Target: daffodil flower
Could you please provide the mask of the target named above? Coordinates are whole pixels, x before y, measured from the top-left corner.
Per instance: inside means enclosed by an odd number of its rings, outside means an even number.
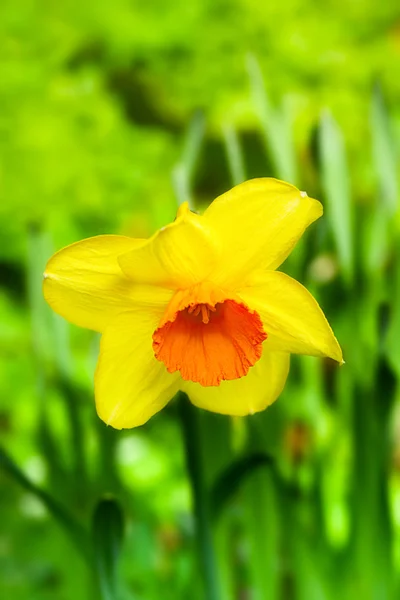
[[[190,211],[187,202],[180,206],[175,221],[160,230],[147,240],[114,235],[103,235],[83,240],[61,250],[49,260],[44,275],[44,296],[55,311],[76,325],[102,332],[100,355],[95,375],[95,393],[97,412],[106,423],[118,429],[139,426],[165,406],[178,390],[185,391],[193,404],[208,410],[229,415],[247,415],[264,409],[279,397],[288,375],[290,353],[330,357],[342,363],[341,349],[324,315],[315,299],[301,284],[276,269],[287,257],[307,227],[323,214],[321,204],[289,184],[271,178],[261,178],[242,183],[213,201],[202,216]]]

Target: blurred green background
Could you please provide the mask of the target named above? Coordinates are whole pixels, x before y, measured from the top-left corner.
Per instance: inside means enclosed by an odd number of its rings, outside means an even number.
[[[0,426],[0,597],[16,600],[206,599],[196,556],[192,504],[177,401],[138,430],[115,432],[97,419],[93,400],[93,375],[99,339],[90,332],[68,325],[43,303],[40,278],[49,255],[66,244],[100,233],[122,233],[143,238],[174,218],[178,202],[188,198],[199,210],[235,183],[255,176],[275,176],[289,181],[323,202],[326,216],[314,225],[281,269],[302,281],[319,300],[344,350],[345,367],[309,357],[293,357],[289,381],[279,401],[262,414],[237,420],[196,410],[203,451],[202,458],[222,600],[273,600],[394,599],[400,597],[400,258],[399,168],[400,150],[400,9],[397,1],[351,0],[261,2],[257,0],[195,0],[188,2],[5,0],[0,4]]]

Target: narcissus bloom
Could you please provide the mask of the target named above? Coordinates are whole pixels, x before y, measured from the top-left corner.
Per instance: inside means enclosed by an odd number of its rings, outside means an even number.
[[[104,235],[87,239],[62,249],[51,258],[44,274],[44,296],[55,311],[73,323],[102,333],[100,355],[95,376],[95,395],[98,414],[107,423],[118,429],[141,425],[165,406],[178,390],[184,390],[195,405],[211,411],[232,415],[245,415],[262,410],[276,400],[283,388],[288,374],[290,353],[330,357],[342,363],[341,349],[321,309],[310,293],[299,283],[276,269],[284,261],[308,226],[323,214],[321,204],[289,184],[273,179],[265,178],[246,181],[214,200],[202,216],[190,211],[187,203],[181,204],[174,222],[160,230],[148,240],[112,235]]]

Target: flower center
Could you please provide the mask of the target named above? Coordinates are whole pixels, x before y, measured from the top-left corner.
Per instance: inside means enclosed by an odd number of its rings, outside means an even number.
[[[200,303],[188,307],[187,310],[188,315],[192,315],[194,317],[200,317],[200,319],[204,324],[208,324],[210,320],[210,313],[216,312],[217,308],[207,303]]]
[[[199,383],[204,386],[218,386],[222,380],[233,380],[246,375],[251,367],[260,359],[262,352],[262,343],[267,337],[258,313],[251,311],[243,304],[234,300],[228,299],[215,303],[204,302],[192,303],[174,312],[169,312],[153,335],[153,348],[156,358],[164,363],[170,374],[179,370],[183,379]]]

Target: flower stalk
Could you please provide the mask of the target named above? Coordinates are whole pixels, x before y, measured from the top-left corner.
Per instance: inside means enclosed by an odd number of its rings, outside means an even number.
[[[212,535],[209,506],[209,500],[205,484],[201,454],[201,444],[198,417],[198,411],[190,402],[186,394],[179,391],[177,395],[188,474],[192,492],[196,539],[199,563],[204,584],[206,600],[217,600],[221,597],[219,593],[218,572]]]

